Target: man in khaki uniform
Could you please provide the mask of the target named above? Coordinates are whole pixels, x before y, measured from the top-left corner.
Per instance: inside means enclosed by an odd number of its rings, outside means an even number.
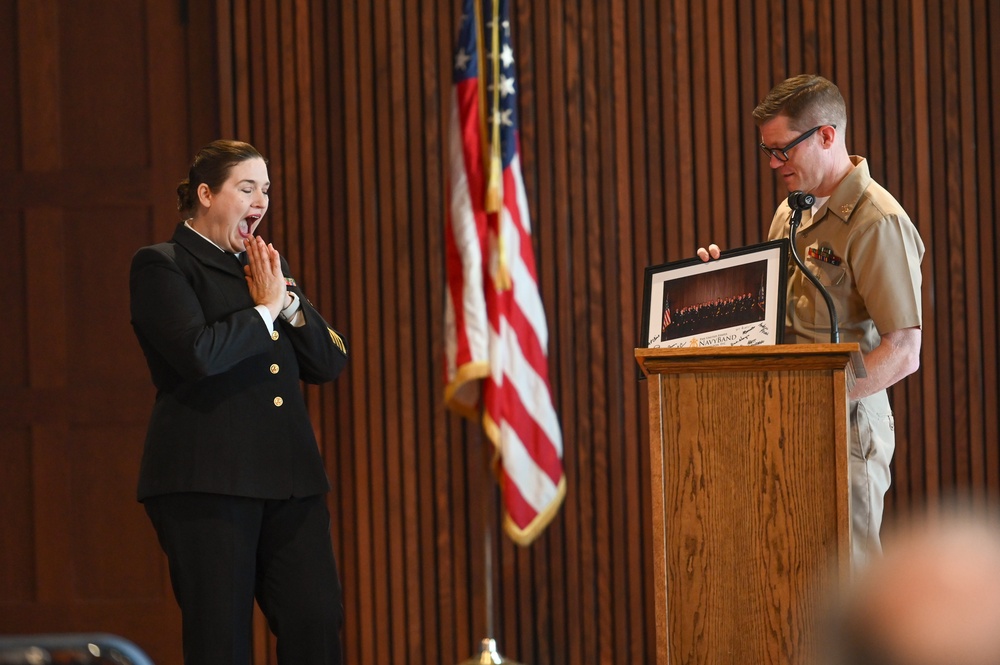
[[[921,262],[925,249],[918,232],[899,203],[870,176],[866,159],[848,153],[845,140],[847,122],[845,102],[835,84],[816,75],[799,75],[776,85],[752,113],[762,134],[760,147],[790,192],[800,190],[816,196],[815,206],[804,212],[795,245],[806,266],[829,291],[837,310],[842,342],[858,342],[863,352],[867,378],[859,379],[850,393],[850,462],[853,562],[858,567],[881,550],[879,535],[885,495],[890,483],[889,465],[894,451],[893,417],[885,389],[918,369],[921,340]],[[826,303],[813,284],[792,265],[789,274],[786,309],[786,343],[821,343],[830,341],[830,319]],[[768,239],[788,237],[791,212],[786,200],[782,202],[772,219]],[[719,257],[717,245],[697,251],[702,260]]]

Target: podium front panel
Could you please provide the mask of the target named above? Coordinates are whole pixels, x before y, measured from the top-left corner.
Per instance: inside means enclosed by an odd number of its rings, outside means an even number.
[[[804,364],[762,361],[757,357],[744,366],[727,357],[720,362],[685,363],[648,375],[653,512],[654,558],[658,664],[722,662],[785,663],[805,662],[817,646],[817,628],[829,593],[849,570],[850,538],[848,517],[846,360],[815,368],[815,358]]]

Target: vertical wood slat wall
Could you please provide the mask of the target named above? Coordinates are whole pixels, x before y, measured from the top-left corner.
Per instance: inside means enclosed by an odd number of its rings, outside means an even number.
[[[307,392],[333,481],[334,536],[347,602],[346,648],[349,662],[448,663],[466,659],[486,632],[483,515],[491,513],[496,598],[495,629],[503,653],[527,664],[651,662],[653,652],[645,403],[631,354],[638,336],[643,266],[690,256],[709,240],[730,247],[759,242],[783,191],[759,153],[750,111],[772,84],[793,73],[818,72],[838,82],[849,104],[848,143],[911,214],[929,248],[924,264],[924,345],[921,370],[894,389],[897,447],[887,521],[959,491],[981,503],[1000,494],[997,329],[998,304],[997,239],[1000,140],[1000,47],[988,36],[1000,32],[1000,7],[989,0],[819,0],[788,2],[709,0],[514,0],[513,32],[520,94],[521,145],[542,294],[549,322],[552,385],[565,436],[568,496],[559,516],[534,546],[521,550],[496,530],[496,490],[485,475],[480,432],[442,409],[443,230],[451,52],[460,0],[218,1],[222,132],[254,142],[271,158],[272,212],[264,232],[287,255],[310,296],[351,344],[351,368],[335,385]]]

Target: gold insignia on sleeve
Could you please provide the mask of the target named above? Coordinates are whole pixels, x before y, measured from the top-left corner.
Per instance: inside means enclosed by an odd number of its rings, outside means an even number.
[[[328,331],[330,335],[332,342],[340,349],[342,353],[347,354],[345,345],[341,337],[332,329],[328,328]]]

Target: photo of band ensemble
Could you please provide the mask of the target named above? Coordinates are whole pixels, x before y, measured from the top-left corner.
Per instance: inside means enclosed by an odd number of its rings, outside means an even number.
[[[661,342],[742,325],[764,321],[766,312],[765,301],[767,270],[767,261],[763,260],[717,271],[708,276],[703,275],[683,277],[665,282],[663,290],[663,313],[660,336]]]

